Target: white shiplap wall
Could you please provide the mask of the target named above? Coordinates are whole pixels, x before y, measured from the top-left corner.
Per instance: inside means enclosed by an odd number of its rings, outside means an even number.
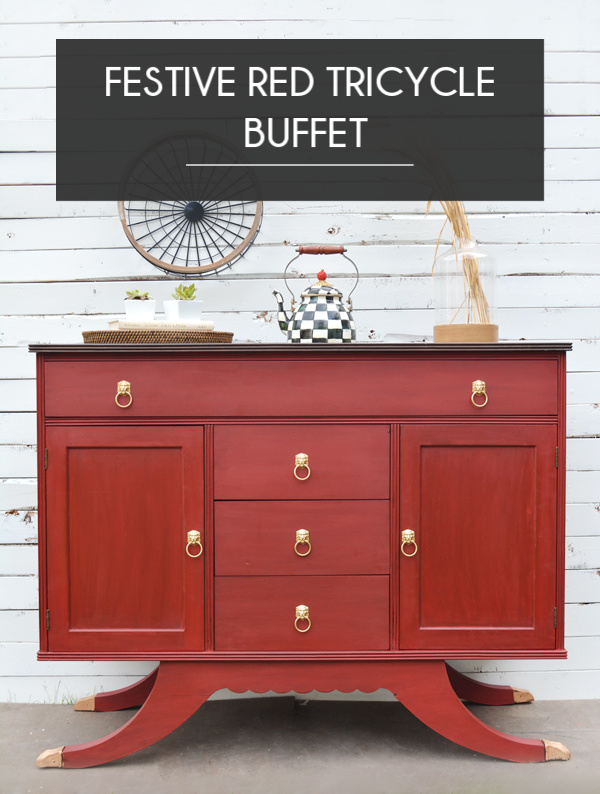
[[[546,200],[538,203],[473,203],[467,206],[474,235],[498,258],[501,337],[512,340],[569,340],[575,344],[568,360],[568,426],[566,624],[568,661],[463,662],[462,667],[492,682],[528,687],[541,699],[600,697],[600,265],[599,191],[600,177],[599,4],[594,0],[505,0],[501,3],[464,0],[323,2],[319,0],[200,3],[195,0],[104,0],[32,0],[3,4],[0,14],[0,203],[0,293],[3,348],[0,352],[0,544],[0,700],[56,702],[129,683],[152,667],[143,663],[37,663],[37,617],[34,357],[26,349],[28,342],[80,342],[81,330],[99,328],[119,313],[125,288],[145,285],[158,300],[168,296],[173,284],[129,247],[111,203],[62,204],[54,200],[54,55],[56,38],[220,38],[228,48],[241,38],[354,38],[359,49],[361,38],[546,38]],[[269,202],[261,231],[250,253],[224,276],[199,283],[207,314],[242,340],[283,341],[273,315],[272,290],[282,288],[281,274],[295,244],[310,242],[344,243],[349,246],[363,276],[354,298],[360,338],[380,340],[389,332],[428,337],[432,326],[430,266],[442,220],[418,203],[326,203],[315,201],[302,204]],[[336,277],[336,283],[347,293],[349,280]]]

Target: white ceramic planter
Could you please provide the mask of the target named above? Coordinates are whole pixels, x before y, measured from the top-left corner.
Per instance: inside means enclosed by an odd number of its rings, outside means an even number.
[[[151,299],[147,300],[137,300],[125,300],[125,312],[127,320],[138,322],[150,321],[154,320],[156,305],[156,301]]]
[[[179,319],[177,308],[178,301],[174,299],[172,300],[167,300],[163,301],[163,305],[165,318],[166,321],[177,322]]]
[[[165,314],[165,319],[174,322],[191,322],[201,320],[203,302],[196,300],[187,301],[177,300],[168,300],[163,303]]]

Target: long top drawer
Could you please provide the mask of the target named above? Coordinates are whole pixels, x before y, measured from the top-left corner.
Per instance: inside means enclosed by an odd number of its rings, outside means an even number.
[[[257,346],[236,346],[225,354],[178,353],[170,356],[167,351],[144,355],[134,352],[116,355],[83,352],[69,357],[45,356],[45,416],[132,418],[137,417],[289,417],[318,418],[322,417],[469,416],[557,415],[558,409],[558,358],[556,353],[529,354],[503,353],[501,344],[495,354],[470,352],[462,355],[454,351],[423,354],[383,354],[372,344],[372,353],[327,351],[309,354],[290,345],[270,352],[267,345],[263,356],[256,352]],[[478,408],[471,402],[473,382],[482,381],[486,384],[487,405]],[[128,381],[133,401],[126,408],[115,403],[118,382]],[[244,347],[253,348],[247,355]]]

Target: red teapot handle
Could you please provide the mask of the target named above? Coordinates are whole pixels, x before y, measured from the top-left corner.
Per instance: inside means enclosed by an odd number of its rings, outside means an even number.
[[[303,254],[320,255],[341,254],[345,253],[347,249],[343,246],[325,245],[301,245],[296,249],[299,255]]]

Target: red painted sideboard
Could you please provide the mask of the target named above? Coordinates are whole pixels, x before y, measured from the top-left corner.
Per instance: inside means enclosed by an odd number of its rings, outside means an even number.
[[[462,746],[516,762],[568,757],[567,749],[555,742],[517,738],[497,732],[475,718],[462,702],[514,703],[533,699],[525,690],[482,684],[459,674],[446,659],[563,658],[564,567],[565,353],[569,344],[288,346],[284,345],[36,345],[38,386],[41,659],[82,660],[152,659],[160,662],[156,671],[131,688],[81,699],[75,709],[104,710],[143,706],[122,729],[98,741],[46,751],[37,761],[40,766],[86,767],[110,761],[147,746],[176,728],[217,689],[264,691],[370,691],[386,687],[425,723]]]

